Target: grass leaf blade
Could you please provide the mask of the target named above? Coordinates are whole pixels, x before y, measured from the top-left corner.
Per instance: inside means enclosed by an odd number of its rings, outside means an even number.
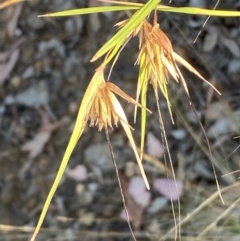
[[[65,170],[71,155],[78,141],[82,134],[86,124],[87,120],[88,112],[97,90],[102,79],[102,73],[100,70],[100,73],[96,73],[93,77],[86,91],[81,104],[78,114],[75,126],[69,141],[67,148],[65,152],[59,168],[53,184],[50,191],[44,204],[44,206],[39,219],[33,235],[30,241],[34,241],[41,227],[47,212],[52,199],[60,182],[60,181]]]
[[[144,20],[157,5],[160,1],[161,0],[153,0],[149,1],[144,5],[137,11],[134,14],[125,26],[118,31],[108,42],[104,44],[101,48],[93,57],[91,61],[95,61],[96,60],[100,57],[102,56],[116,45],[116,44],[123,43],[124,41],[131,32],[132,31],[140,24],[142,20]]]
[[[67,10],[51,13],[40,15],[37,17],[63,17],[70,16],[81,15],[97,13],[109,12],[116,11],[134,10],[139,9],[139,7],[133,6],[105,6],[101,7],[97,7],[85,8],[77,9]]]

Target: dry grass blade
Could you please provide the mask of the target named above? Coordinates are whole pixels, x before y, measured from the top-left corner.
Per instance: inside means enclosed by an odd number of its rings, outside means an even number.
[[[204,208],[209,204],[215,200],[215,199],[219,197],[219,194],[217,190],[215,193],[214,193],[200,205],[192,212],[185,217],[185,218],[177,225],[182,226],[188,222],[189,221]],[[221,190],[222,194],[223,194],[228,191],[232,189],[234,190],[235,189],[238,187],[240,187],[240,183],[236,183],[234,184],[233,184],[224,188]],[[174,231],[176,227],[174,227],[165,234],[160,240],[166,240],[173,231],[174,233]],[[228,208],[229,209],[232,205]],[[240,199],[236,200],[239,201],[239,200]],[[234,205],[233,209],[235,207]]]
[[[175,172],[173,165],[172,159],[168,143],[167,139],[164,125],[161,112],[159,102],[158,93],[159,92],[155,91],[155,97],[157,102],[157,106],[159,118],[159,122],[161,133],[162,138],[162,142],[164,145],[165,150],[166,148],[168,158],[169,160],[171,171],[174,180],[175,186],[175,188],[178,194],[179,192],[176,179]],[[175,226],[175,239],[176,241],[179,234],[179,238],[181,241],[181,226],[177,225],[177,221],[176,219],[174,207],[172,198],[171,199],[171,203],[173,215]],[[178,217],[180,223],[181,206],[180,203],[179,194],[178,197]],[[164,160],[166,168],[168,166],[167,163],[166,154],[164,154]],[[169,187],[170,195],[172,197],[171,190]],[[168,174],[167,177],[168,178],[169,178]]]
[[[191,65],[184,59],[180,56],[174,52],[173,53],[174,59],[181,64],[191,72],[195,74],[195,75],[201,79],[209,85],[220,95],[222,94],[208,81]]]
[[[82,230],[72,230],[73,237],[77,240],[87,240],[95,238],[95,239],[104,238],[106,241],[110,238],[130,238],[132,234],[127,231],[120,232],[108,231],[104,231]],[[21,226],[23,227],[17,226],[0,224],[0,230],[4,236],[5,240],[9,239],[14,240],[28,240],[29,236],[28,232],[29,233],[33,231],[35,227],[25,226]],[[59,240],[66,241],[66,238],[62,236],[64,232],[65,231],[61,228],[42,228],[41,230],[43,234],[44,232],[45,237],[49,237],[53,235],[57,238],[51,238],[45,240]],[[143,239],[149,236],[147,232],[141,231],[136,231],[135,233],[135,237]],[[21,237],[18,233],[17,232],[21,233]],[[25,234],[22,233],[24,232]]]
[[[210,160],[212,160],[214,164],[218,169],[221,173],[226,174],[224,173],[230,172],[225,166],[221,165],[222,163],[223,162],[219,162],[218,159],[222,159],[216,152],[214,157],[214,155],[211,156],[208,149],[203,143],[201,139],[201,138],[189,124],[187,120],[185,118],[183,114],[178,106],[177,102],[174,101],[173,106],[173,108],[179,119],[183,125],[193,138],[199,146],[204,153],[209,159]],[[229,183],[227,184],[231,184],[235,182],[235,179],[231,177],[225,180]]]
[[[212,164],[214,164],[213,169],[217,186],[217,187],[219,191],[219,195],[223,203],[225,203],[224,202],[221,196],[220,189],[216,175],[215,169],[215,165],[219,171],[223,173],[229,172],[226,168],[226,167],[221,164],[218,160],[218,159],[222,159],[216,152],[214,157],[212,154],[210,148],[209,142],[205,132],[204,128],[199,120],[198,121],[205,136],[205,138],[207,142],[207,146],[206,146],[202,143],[201,139],[197,134],[191,127],[185,119],[183,115],[175,104],[174,109],[176,113],[177,113],[180,118],[181,121],[194,139],[195,139],[196,143],[200,146],[206,156],[208,157]],[[181,64],[187,68],[187,69],[195,74],[200,78],[207,83],[216,91],[220,94],[218,90],[210,83],[201,76],[198,72],[196,74],[195,69],[194,69],[183,59],[180,56],[176,56]],[[208,65],[205,64],[205,62],[201,56],[194,48],[192,48],[199,58],[209,71],[210,72],[212,72]],[[188,41],[185,36],[175,22],[170,18],[171,22],[177,27],[184,38],[187,42],[189,42]],[[234,183],[234,178],[230,176],[228,176],[228,178],[224,180],[228,182],[228,184]],[[193,105],[192,107],[193,111],[195,111]]]
[[[205,229],[198,235],[199,238],[204,236],[204,235],[215,227],[217,226],[218,222],[228,215],[237,205],[239,202],[240,204],[240,198],[239,198],[233,202],[225,211],[214,220],[214,222],[213,222]]]
[[[179,115],[178,116],[179,119],[194,139],[196,142],[201,148],[206,156],[208,157],[212,164],[214,164],[218,169],[220,171],[223,173],[225,173],[227,172],[226,168],[222,166],[214,155],[213,156],[211,152],[209,152],[210,148],[210,146],[206,135],[207,145],[206,147],[202,142],[201,138],[199,136],[188,123],[185,119],[183,115],[180,111],[178,107],[175,104],[174,108],[175,112]],[[217,178],[214,166],[213,165],[213,169],[216,182],[219,193],[219,195],[224,205],[224,201],[221,194],[220,189]],[[230,177],[229,178],[229,183],[234,183],[234,179]],[[203,127],[200,121],[199,123],[202,129]],[[204,130],[203,128],[202,130]],[[193,109],[194,111],[194,108]]]
[[[2,9],[14,4],[15,4],[26,1],[28,0],[7,0],[1,3],[0,4],[0,9]]]
[[[211,16],[209,15],[203,24],[201,28],[193,42],[193,43],[197,43],[196,42],[201,33],[203,29],[206,25]],[[214,11],[216,9],[220,1],[221,0],[218,0],[213,9]]]
[[[205,130],[201,122],[193,105],[191,104],[192,111],[193,111],[195,115],[200,126],[206,141],[209,155],[210,157],[210,161],[212,166],[213,172],[215,179],[216,184],[218,189],[220,198],[223,204],[225,204],[225,203],[221,194],[220,186],[218,180],[215,167],[212,159],[213,155],[212,154],[210,143]],[[190,100],[190,97],[189,98]]]
[[[239,149],[240,145],[239,145],[226,157],[225,157],[223,161],[226,161],[232,154],[233,156],[233,152],[234,153]],[[224,174],[223,176],[231,174],[231,173],[227,174]],[[234,172],[233,171],[233,173],[234,173]]]
[[[240,172],[240,170],[236,170],[234,171],[233,171],[229,173],[222,175],[222,177],[223,177],[234,174]]]

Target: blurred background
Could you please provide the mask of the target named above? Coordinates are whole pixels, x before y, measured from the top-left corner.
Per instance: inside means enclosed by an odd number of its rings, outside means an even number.
[[[236,17],[230,18],[211,17],[203,29],[202,27],[207,17],[176,14],[159,13],[158,18],[161,28],[171,40],[174,50],[192,65],[221,92],[221,96],[195,76],[181,67],[189,89],[192,104],[196,110],[197,118],[181,85],[170,79],[169,86],[173,108],[174,126],[171,122],[165,100],[160,96],[160,104],[173,163],[179,192],[176,191],[170,166],[164,162],[164,146],[162,142],[155,99],[150,85],[148,99],[148,107],[154,113],[148,116],[146,139],[146,146],[143,163],[151,186],[150,192],[145,190],[133,152],[121,127],[109,132],[132,224],[137,240],[151,241],[163,238],[174,241],[174,221],[169,189],[171,189],[174,210],[178,222],[178,206],[176,201],[180,196],[180,208],[182,240],[240,240],[240,198],[239,170],[240,162],[239,139],[232,139],[240,134],[239,88],[240,64],[240,19]],[[117,31],[112,25],[129,17],[132,12],[120,12],[58,18],[36,18],[40,14],[69,9],[103,5],[92,0],[32,0],[4,8],[0,12],[0,241],[26,240],[30,238],[56,174],[73,128],[81,99],[95,70],[101,62],[90,63],[91,56]],[[46,240],[123,241],[132,239],[124,214],[122,201],[105,134],[94,128],[87,127],[74,152],[52,202],[37,240]],[[135,99],[138,71],[138,66],[134,65],[138,55],[138,40],[133,38],[122,53],[109,79]],[[133,134],[138,146],[140,142],[140,112],[136,124],[133,123],[134,106],[123,101],[123,106],[129,121],[135,130]],[[171,6],[193,6],[213,9],[217,1],[197,0],[173,0]],[[232,0],[221,0],[217,8],[228,10],[240,10],[240,1]],[[213,163],[225,203],[220,200],[211,162]],[[204,127],[212,152],[211,156],[204,133],[200,125],[199,119]],[[193,43],[201,29],[202,30],[195,43]],[[168,0],[160,3],[169,5]]]

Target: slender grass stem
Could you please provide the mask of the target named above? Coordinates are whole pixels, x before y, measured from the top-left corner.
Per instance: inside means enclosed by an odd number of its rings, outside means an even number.
[[[157,90],[155,90],[155,95],[157,107],[159,118],[159,123],[161,132],[161,136],[164,149],[166,149],[170,164],[173,177],[175,183],[175,187],[178,194],[179,194],[175,173],[171,156],[167,139],[164,125],[163,121],[160,107],[159,103],[159,99]],[[171,203],[174,220],[174,223],[176,228],[178,227],[178,229],[176,229],[175,235],[175,240],[177,240],[177,236],[179,235],[179,239],[181,240],[181,227],[178,225],[177,224],[175,212],[173,204],[171,188],[169,187],[170,194],[171,198]],[[179,221],[180,223],[180,219],[181,209],[179,195],[178,196],[178,215]],[[167,161],[166,154],[164,154],[164,161],[167,168]],[[167,177],[169,180],[169,176],[167,172]]]
[[[122,199],[123,204],[125,213],[126,215],[128,225],[132,236],[134,240],[135,241],[137,241],[133,232],[132,227],[130,223],[130,219],[126,204],[125,198],[123,192],[122,186],[121,183],[117,166],[114,155],[112,146],[110,141],[109,134],[107,126],[104,126],[108,145],[109,147],[112,160],[115,170],[117,178],[118,184],[120,191],[120,192]]]

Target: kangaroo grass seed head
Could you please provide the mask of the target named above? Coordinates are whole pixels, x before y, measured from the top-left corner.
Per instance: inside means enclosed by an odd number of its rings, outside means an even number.
[[[113,124],[118,127],[118,121],[122,125],[131,145],[138,163],[139,167],[147,188],[149,189],[149,185],[137,150],[131,130],[132,129],[128,122],[124,111],[120,103],[116,97],[116,93],[119,97],[120,96],[129,102],[137,106],[141,107],[141,105],[137,103],[134,99],[129,96],[114,84],[110,82],[105,82],[103,75],[103,72],[100,72],[98,79],[98,86],[94,95],[91,101],[89,110],[86,114],[86,119],[90,119],[90,126],[94,126],[98,125],[98,128],[100,132],[104,126],[104,128],[111,127],[109,128],[113,129]]]
[[[143,107],[141,105],[123,91],[116,85],[110,82],[106,82],[104,78],[102,69],[98,69],[95,74],[96,80],[93,78],[94,85],[92,85],[94,88],[92,93],[90,93],[91,89],[91,83],[90,84],[87,91],[88,93],[86,104],[89,108],[86,113],[86,117],[85,118],[90,120],[90,126],[94,126],[98,125],[99,131],[101,131],[104,126],[113,129],[113,123],[117,127],[119,121],[129,125],[129,128],[133,129],[128,123],[126,116],[120,103],[117,99],[115,95],[119,96],[131,103],[139,107]],[[92,98],[88,98],[89,95]],[[82,101],[84,102],[85,97]]]
[[[210,85],[220,94],[213,85],[203,78],[198,71],[193,68],[189,63],[173,51],[173,48],[171,42],[165,33],[161,30],[159,25],[157,22],[157,17],[155,12],[152,26],[146,19],[141,25],[141,27],[138,31],[139,43],[139,50],[140,50],[137,62],[140,66],[139,76],[145,80],[141,80],[141,85],[145,81],[150,81],[155,91],[157,91],[158,86],[166,99],[171,117],[172,117],[170,100],[168,94],[167,84],[169,83],[170,76],[177,82],[181,83],[188,96],[189,94],[188,88],[184,78],[177,64],[179,63],[192,72],[201,79],[206,82]],[[140,93],[141,92],[137,92],[137,100]]]
[[[159,25],[157,22],[156,10],[153,19],[153,24],[150,24],[146,18],[128,35],[127,42],[134,36],[138,36],[139,40],[139,54],[136,63],[139,64],[139,74],[137,88],[136,99],[137,103],[141,95],[141,102],[142,106],[146,107],[146,98],[148,83],[152,84],[155,94],[157,103],[159,102],[158,95],[158,88],[160,90],[166,100],[169,112],[173,123],[174,123],[171,108],[171,103],[168,92],[168,85],[171,76],[176,82],[181,83],[187,95],[189,96],[189,91],[185,80],[178,66],[178,63],[182,65],[201,79],[206,82],[216,90],[220,94],[213,85],[203,78],[198,71],[193,68],[190,64],[176,53],[173,50],[171,42],[165,33],[161,30]],[[141,152],[143,152],[146,123],[146,111],[143,107],[142,110],[141,142]],[[128,19],[117,24],[117,26],[122,27],[128,23]],[[135,121],[137,112],[135,108]]]
[[[96,71],[85,93],[80,107],[79,112],[76,123],[77,128],[76,132],[78,140],[82,134],[88,120],[90,121],[90,126],[98,126],[98,130],[101,131],[104,127],[105,129],[109,127],[112,129],[114,124],[117,128],[119,122],[121,123],[128,138],[133,150],[138,163],[139,167],[147,188],[149,189],[149,185],[141,162],[139,157],[132,133],[131,131],[132,127],[128,124],[128,120],[122,107],[116,96],[117,95],[123,98],[129,102],[139,107],[144,108],[114,84],[110,82],[106,82],[104,78],[104,67],[100,66]]]

